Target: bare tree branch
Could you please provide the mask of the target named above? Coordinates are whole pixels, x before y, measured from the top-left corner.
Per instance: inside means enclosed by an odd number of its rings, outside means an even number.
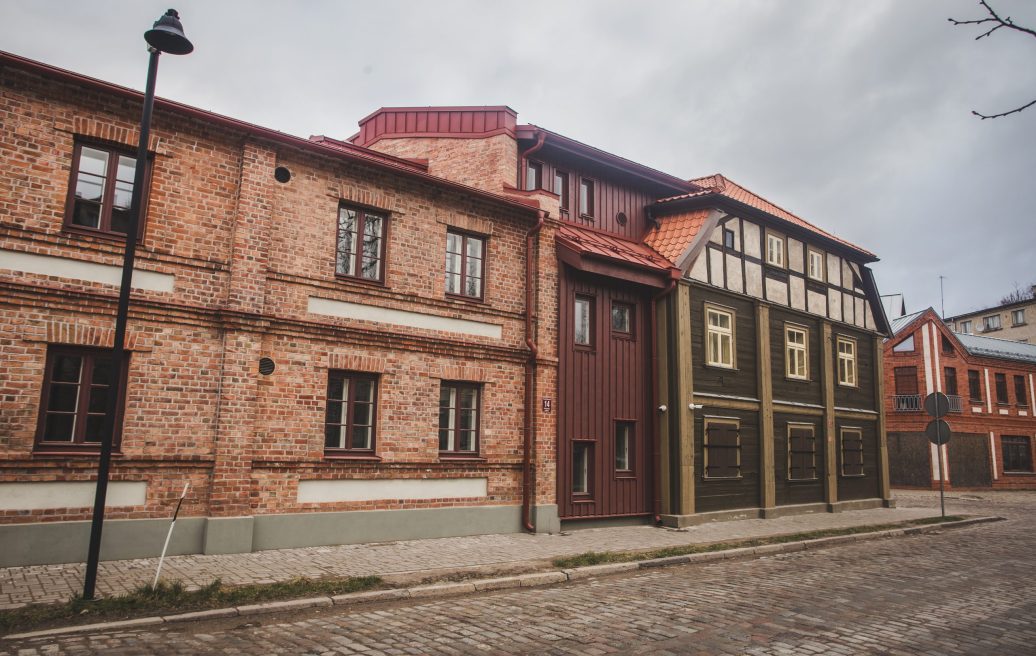
[[[947,18],[954,26],[971,25],[983,25],[994,24],[991,28],[975,37],[976,41],[989,36],[1001,28],[1013,30],[1036,37],[1036,30],[1015,24],[1010,16],[1001,18],[986,0],[979,0],[979,4],[987,10],[989,16],[985,18],[968,20],[959,20],[952,18]],[[983,120],[1003,117],[1020,112],[1036,104],[1036,99],[1026,104],[1005,112],[990,115],[986,115],[973,110],[972,114]]]

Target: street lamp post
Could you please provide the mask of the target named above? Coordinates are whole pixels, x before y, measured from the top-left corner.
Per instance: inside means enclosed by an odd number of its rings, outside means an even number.
[[[150,55],[131,201],[131,210],[126,232],[123,264],[112,355],[112,370],[113,382],[104,421],[83,594],[84,600],[94,599],[109,475],[118,407],[118,400],[124,374],[125,339],[132,278],[142,205],[143,191],[146,179],[146,165],[159,55],[163,52],[178,55],[186,55],[193,51],[193,45],[185,36],[176,10],[170,8],[144,35]]]

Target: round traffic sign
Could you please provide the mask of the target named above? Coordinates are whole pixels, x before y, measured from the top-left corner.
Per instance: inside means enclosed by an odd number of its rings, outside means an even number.
[[[946,415],[949,411],[949,400],[947,396],[941,392],[936,392],[926,396],[924,403],[924,407],[927,414],[936,418],[940,418]]]
[[[949,443],[951,436],[951,429],[947,422],[941,419],[934,419],[928,423],[925,429],[925,435],[933,444],[940,445]]]

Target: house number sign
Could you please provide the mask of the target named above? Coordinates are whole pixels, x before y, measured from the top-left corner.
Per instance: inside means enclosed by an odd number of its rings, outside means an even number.
[[[542,411],[545,413],[550,413],[552,410],[552,398],[544,397],[542,400]]]

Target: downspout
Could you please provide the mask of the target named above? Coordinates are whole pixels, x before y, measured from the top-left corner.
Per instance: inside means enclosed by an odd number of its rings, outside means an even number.
[[[519,190],[526,190],[527,186],[528,156],[538,151],[544,144],[546,136],[546,132],[542,130],[537,129],[537,142],[523,153],[520,161],[519,182]],[[542,184],[542,180],[539,182]]]
[[[535,533],[535,527],[531,517],[534,479],[532,472],[532,449],[536,438],[534,401],[535,397],[535,381],[538,350],[534,336],[535,303],[534,284],[538,285],[538,270],[534,262],[533,252],[536,239],[543,227],[547,213],[545,210],[539,210],[536,224],[526,234],[526,286],[525,343],[529,351],[526,367],[523,458],[522,513],[523,526],[527,531]]]
[[[655,487],[655,523],[661,522],[660,510],[662,506],[661,471],[661,460],[660,447],[657,428],[665,418],[661,417],[659,411],[658,353],[657,324],[657,303],[672,292],[676,288],[678,277],[671,277],[666,287],[652,296],[650,312],[651,355],[652,361],[651,373],[652,389],[652,417],[655,429],[654,451]]]

